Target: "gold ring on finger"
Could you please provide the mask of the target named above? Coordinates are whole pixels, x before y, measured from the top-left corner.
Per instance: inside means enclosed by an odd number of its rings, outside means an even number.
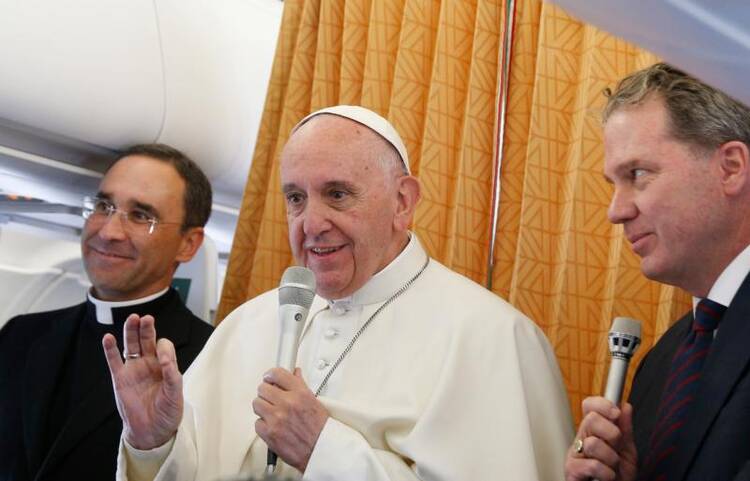
[[[573,447],[574,451],[578,454],[583,454],[584,448],[584,444],[583,439],[579,438],[576,438],[574,442]]]

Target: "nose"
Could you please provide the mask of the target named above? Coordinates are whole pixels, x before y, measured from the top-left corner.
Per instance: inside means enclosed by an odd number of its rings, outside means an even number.
[[[331,224],[329,214],[329,208],[322,203],[314,200],[309,200],[302,215],[303,229],[305,236],[310,237],[315,237],[323,234],[331,228]]]
[[[124,223],[125,221],[119,212],[116,212],[112,215],[104,218],[100,227],[97,233],[99,237],[108,240],[120,240],[126,238]]]
[[[627,192],[626,189],[622,189],[615,187],[608,209],[607,214],[609,221],[613,224],[619,224],[627,222],[637,216],[638,210],[635,204],[631,193]]]

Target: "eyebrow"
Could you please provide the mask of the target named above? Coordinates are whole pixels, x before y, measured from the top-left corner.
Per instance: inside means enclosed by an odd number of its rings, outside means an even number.
[[[297,185],[292,183],[287,183],[289,184],[284,184],[282,187],[282,191],[285,195],[291,191],[295,190],[299,190],[298,186]]]
[[[344,190],[356,195],[361,191],[353,183],[345,181],[331,181],[325,183],[324,186],[325,190],[337,189]]]
[[[153,215],[158,218],[160,218],[160,216],[158,210],[153,206],[151,204],[145,203],[138,201],[134,201],[134,206],[139,209]]]
[[[132,202],[134,207],[138,209],[148,213],[160,219],[159,211],[153,205],[143,202],[137,200]],[[96,193],[96,197],[112,202],[112,195],[105,192],[100,191]]]
[[[636,159],[630,160],[622,164],[618,165],[615,171],[615,175],[620,175],[624,171],[630,170],[640,164],[640,161]],[[605,174],[603,174],[604,180],[608,183],[613,184],[614,180]]]
[[[323,190],[338,189],[346,190],[354,194],[358,194],[361,190],[352,183],[347,181],[338,180],[334,180],[323,183]],[[293,183],[287,183],[282,186],[282,192],[285,194],[295,190],[303,190],[297,184]]]

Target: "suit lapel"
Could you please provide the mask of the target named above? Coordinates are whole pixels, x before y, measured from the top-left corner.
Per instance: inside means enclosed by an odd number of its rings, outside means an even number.
[[[69,314],[57,319],[53,320],[54,324],[45,335],[38,340],[30,349],[24,374],[23,405],[23,412],[24,440],[27,447],[27,456],[30,472],[36,472],[44,461],[44,445],[48,416],[56,387],[68,353],[74,339],[85,304],[72,308]],[[60,342],[61,338],[68,342]]]
[[[700,388],[692,405],[686,422],[683,428],[683,444],[678,447],[673,466],[674,479],[683,480],[699,448],[722,408],[726,403],[734,387],[750,362],[750,352],[745,341],[750,338],[750,274],[744,281],[726,312],[722,320],[703,369]]]
[[[681,318],[662,336],[651,350],[644,358],[637,370],[630,395],[630,403],[635,407],[633,425],[636,444],[641,462],[647,457],[650,450],[651,437],[653,429],[657,421],[659,407],[663,393],[665,383],[670,371],[672,360],[677,350],[689,332],[693,319],[692,311]]]

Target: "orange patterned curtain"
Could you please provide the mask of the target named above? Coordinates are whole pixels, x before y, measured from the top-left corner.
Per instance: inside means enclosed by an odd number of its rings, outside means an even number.
[[[606,334],[614,316],[629,316],[644,320],[644,343],[636,362],[678,315],[689,307],[689,297],[682,292],[645,280],[620,228],[611,226],[605,218],[611,190],[601,176],[603,153],[599,113],[604,104],[602,90],[626,74],[656,61],[654,56],[567,16],[559,7],[537,1],[463,0],[287,0],[264,112],[218,312],[219,321],[242,302],[276,286],[284,269],[292,263],[278,173],[278,156],[292,126],[307,113],[325,106],[343,103],[363,105],[390,119],[405,140],[415,174],[423,185],[423,198],[417,210],[414,228],[433,258],[482,284],[491,277],[492,290],[518,307],[541,326],[553,345],[562,370],[576,419],[580,418],[580,400],[588,394],[602,392],[608,361]],[[500,161],[500,200],[492,263],[488,263],[493,212],[493,172]],[[501,82],[507,82],[509,93],[503,142],[497,142]],[[512,38],[509,78],[501,75],[501,57],[506,39]],[[512,31],[504,28],[506,11],[512,11]]]
[[[543,329],[556,351],[576,421],[580,420],[580,402],[588,395],[603,392],[609,361],[607,334],[614,316],[629,316],[643,321],[643,344],[633,361],[636,365],[658,337],[690,306],[690,298],[682,291],[647,280],[640,272],[639,261],[625,241],[621,226],[611,226],[605,217],[612,189],[602,178],[603,154],[600,115],[606,100],[601,91],[629,73],[658,61],[655,56],[568,16],[562,9],[546,2],[520,1],[516,7],[506,132],[503,145],[502,190],[492,289],[536,321]]]

